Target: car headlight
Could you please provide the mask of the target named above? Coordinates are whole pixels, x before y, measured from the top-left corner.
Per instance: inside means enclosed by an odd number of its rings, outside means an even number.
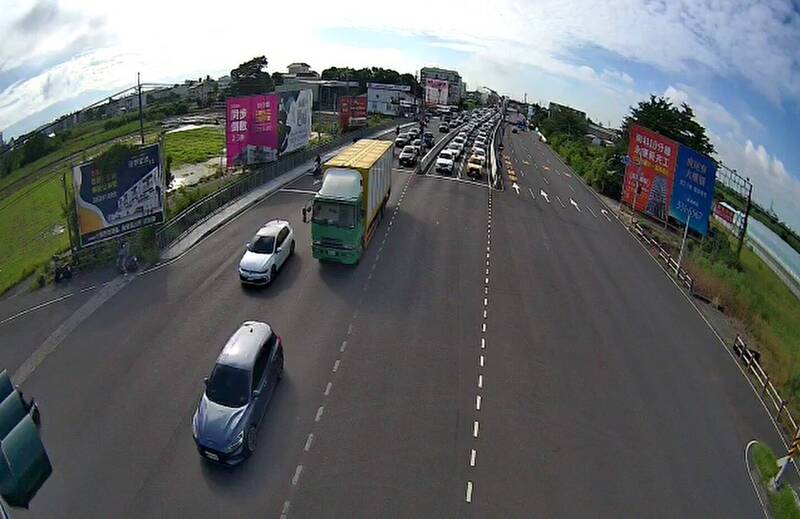
[[[244,439],[244,430],[242,430],[236,437],[231,444],[230,443],[227,449],[228,451],[232,451],[239,448],[242,444]]]

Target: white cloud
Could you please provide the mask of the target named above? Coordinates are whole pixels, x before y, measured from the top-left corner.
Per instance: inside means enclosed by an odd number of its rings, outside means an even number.
[[[719,103],[709,98],[694,88],[684,84],[679,84],[675,86],[669,85],[662,95],[668,98],[675,104],[679,105],[686,102],[693,110],[697,118],[704,126],[709,127],[723,128],[741,140],[743,136],[742,125],[738,117],[734,116],[731,112]]]

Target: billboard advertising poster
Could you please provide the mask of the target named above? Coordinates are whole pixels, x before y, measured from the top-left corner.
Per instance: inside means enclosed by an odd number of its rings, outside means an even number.
[[[425,78],[425,102],[427,106],[438,105],[446,105],[448,101],[448,82],[444,80]]]
[[[670,215],[683,223],[689,222],[689,227],[702,235],[707,233],[713,199],[717,166],[712,159],[683,145],[679,145],[670,209]]]
[[[352,98],[349,96],[341,96],[339,99],[339,125],[342,130],[345,130],[349,128],[351,116],[351,104]]]
[[[137,150],[120,148],[120,152],[106,157],[102,160],[86,163],[73,167],[73,179],[80,240],[82,246],[106,240],[164,220],[163,179],[160,164],[159,144]]]
[[[351,98],[350,107],[350,126],[365,126],[367,123],[367,98],[366,94],[361,96],[355,96]]]
[[[228,167],[249,165],[277,160],[278,150],[278,113],[280,100],[276,94],[269,94],[232,98],[227,99],[227,122],[226,131],[227,163]]]
[[[638,125],[633,125],[630,130],[629,147],[628,154],[631,159],[626,167],[623,190],[623,201],[638,211],[662,220],[667,218],[669,209],[678,149],[678,144],[670,139]]]
[[[284,154],[305,147],[310,140],[312,125],[312,111],[313,95],[310,89],[282,92],[276,95],[280,102],[278,119],[279,123],[278,134],[278,154]]]

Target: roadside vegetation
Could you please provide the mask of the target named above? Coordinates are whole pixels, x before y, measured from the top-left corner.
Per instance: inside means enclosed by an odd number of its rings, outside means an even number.
[[[779,469],[777,463],[777,459],[773,451],[765,444],[761,442],[755,442],[751,448],[751,456],[757,471],[760,477],[760,483],[767,494],[769,498],[769,506],[772,519],[800,519],[800,508],[797,503],[793,489],[788,485],[784,485],[780,490],[774,491],[770,489],[769,483],[777,474]]]
[[[195,164],[204,162],[212,158],[222,155],[225,147],[225,139],[224,128],[217,126],[212,127],[203,127],[190,130],[172,132],[165,134],[165,155],[171,163],[171,168],[175,169],[187,164]]]
[[[795,417],[800,415],[800,302],[766,264],[749,247],[743,247],[739,258],[736,254],[736,241],[728,232],[712,221],[709,233],[702,241],[690,240],[685,266],[695,280],[696,290],[724,308],[726,313],[739,321],[748,336],[749,346],[760,352],[763,366],[780,392],[790,401],[789,407]],[[550,145],[591,186],[603,195],[617,200],[621,197],[624,166],[621,159],[627,154],[628,130],[635,122],[705,154],[714,155],[714,149],[703,127],[695,121],[692,109],[689,105],[674,106],[668,100],[651,96],[649,100],[640,102],[623,121],[620,138],[612,148],[594,146],[584,138],[589,129],[585,120],[571,113],[557,113],[550,117],[540,108],[533,121],[547,138]],[[738,208],[742,201],[737,202],[731,192],[718,183],[715,198],[734,201],[733,205]],[[660,230],[663,241],[672,243],[673,251],[678,249],[681,235],[666,231]]]

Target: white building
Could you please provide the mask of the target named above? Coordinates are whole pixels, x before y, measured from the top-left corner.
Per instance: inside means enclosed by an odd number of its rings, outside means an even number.
[[[397,116],[406,111],[408,106],[414,106],[414,99],[411,93],[411,87],[407,85],[376,83],[367,83],[367,112],[388,115]]]
[[[424,88],[426,79],[446,80],[448,84],[447,93],[447,105],[458,105],[465,94],[465,86],[459,73],[454,70],[443,69],[436,67],[423,67],[420,71],[420,85]]]

